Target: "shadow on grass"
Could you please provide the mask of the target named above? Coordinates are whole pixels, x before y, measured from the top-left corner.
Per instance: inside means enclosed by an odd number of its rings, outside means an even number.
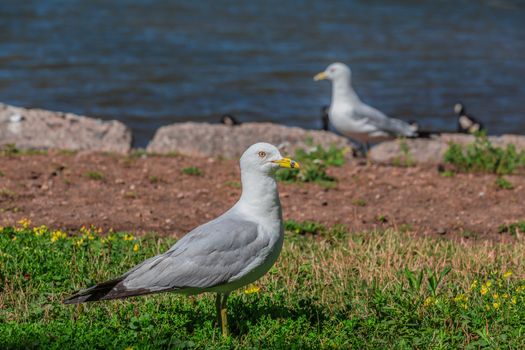
[[[223,341],[216,323],[215,308],[211,298],[197,302],[178,296],[181,300],[169,298],[154,303],[138,301],[132,305],[125,303],[121,309],[129,309],[116,316],[120,319],[116,324],[110,320],[111,314],[92,309],[75,322],[65,314],[49,323],[29,323],[0,327],[5,332],[12,333],[4,338],[0,348],[5,349],[80,348],[124,348],[130,345],[140,346],[145,344],[153,348],[193,348],[208,342],[218,345]],[[291,301],[281,294],[262,294],[245,296],[241,294],[231,296],[228,305],[229,328],[233,338],[241,338],[258,326],[264,327],[268,320],[296,321],[300,319],[315,329],[322,329],[333,318],[326,307],[320,306],[315,298],[298,298]]]

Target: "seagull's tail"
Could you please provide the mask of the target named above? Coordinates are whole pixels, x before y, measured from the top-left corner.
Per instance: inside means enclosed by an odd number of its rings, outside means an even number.
[[[65,304],[75,304],[92,301],[95,301],[103,299],[112,299],[110,298],[103,298],[107,295],[121,282],[123,278],[119,278],[97,284],[87,289],[79,291],[73,295],[67,298],[62,302]]]

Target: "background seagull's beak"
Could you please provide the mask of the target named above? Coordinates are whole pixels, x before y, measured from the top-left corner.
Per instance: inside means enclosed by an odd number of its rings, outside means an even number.
[[[321,72],[316,75],[315,75],[313,79],[315,80],[313,81],[317,81],[326,79],[327,77],[325,72]]]
[[[281,167],[285,168],[300,169],[300,167],[299,163],[295,161],[288,158],[283,158],[278,160],[273,161],[271,162],[277,164]]]

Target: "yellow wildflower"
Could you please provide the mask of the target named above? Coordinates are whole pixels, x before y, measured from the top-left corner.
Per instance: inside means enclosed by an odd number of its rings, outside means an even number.
[[[60,230],[56,230],[52,232],[51,237],[51,242],[55,242],[60,239],[65,239],[67,236],[68,235],[64,232]]]
[[[509,297],[508,293],[505,293],[501,296],[505,299],[508,299]]]
[[[125,234],[123,238],[124,241],[130,241],[135,239],[135,237],[131,234]]]
[[[457,303],[464,301],[467,301],[468,299],[468,297],[464,294],[461,294],[457,295],[454,299],[454,301]]]
[[[496,302],[494,302],[493,305],[494,309],[498,309],[500,307],[500,303]]]
[[[511,277],[513,273],[510,269],[509,271],[507,271],[503,274],[503,278],[506,279],[510,278],[510,275]]]
[[[491,281],[487,281],[485,285],[488,287],[489,287],[493,284],[492,283]]]
[[[94,236],[90,231],[87,235],[87,238],[90,240],[94,240],[95,237]]]
[[[22,228],[26,229],[31,225],[31,221],[30,220],[26,218],[22,218],[22,219],[18,221],[18,225],[19,223],[22,227]]]
[[[47,232],[47,227],[45,225],[41,225],[41,226],[33,228],[33,231],[36,236],[41,236],[45,233]]]
[[[498,293],[494,293],[493,296],[493,298],[497,300],[498,298],[499,300],[499,294]]]
[[[485,295],[488,291],[489,290],[487,286],[483,285],[480,290],[481,295]]]
[[[427,297],[424,301],[424,307],[427,307],[433,304],[433,302],[434,302],[432,297]]]
[[[79,246],[81,246],[84,242],[84,238],[79,239],[77,242],[76,240],[76,245]]]
[[[17,237],[15,236],[14,235],[12,239],[13,241],[17,240]]]
[[[514,304],[518,303],[517,302],[517,298],[515,297],[514,297],[511,299],[511,303]]]
[[[138,244],[134,244],[133,249],[134,252],[137,252],[139,249],[139,245]]]
[[[254,285],[248,288],[244,291],[245,294],[249,294],[258,293],[260,290],[260,288]]]
[[[474,280],[470,287],[470,290],[472,290],[476,288],[478,284],[478,281],[476,280]]]

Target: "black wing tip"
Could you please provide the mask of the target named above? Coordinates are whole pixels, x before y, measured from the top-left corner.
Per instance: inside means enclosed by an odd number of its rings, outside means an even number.
[[[122,278],[118,278],[116,279],[100,283],[89,288],[85,290],[79,291],[75,293],[69,297],[63,300],[63,304],[77,304],[85,302],[94,301],[105,299],[106,296],[113,291],[113,290],[122,280]]]

